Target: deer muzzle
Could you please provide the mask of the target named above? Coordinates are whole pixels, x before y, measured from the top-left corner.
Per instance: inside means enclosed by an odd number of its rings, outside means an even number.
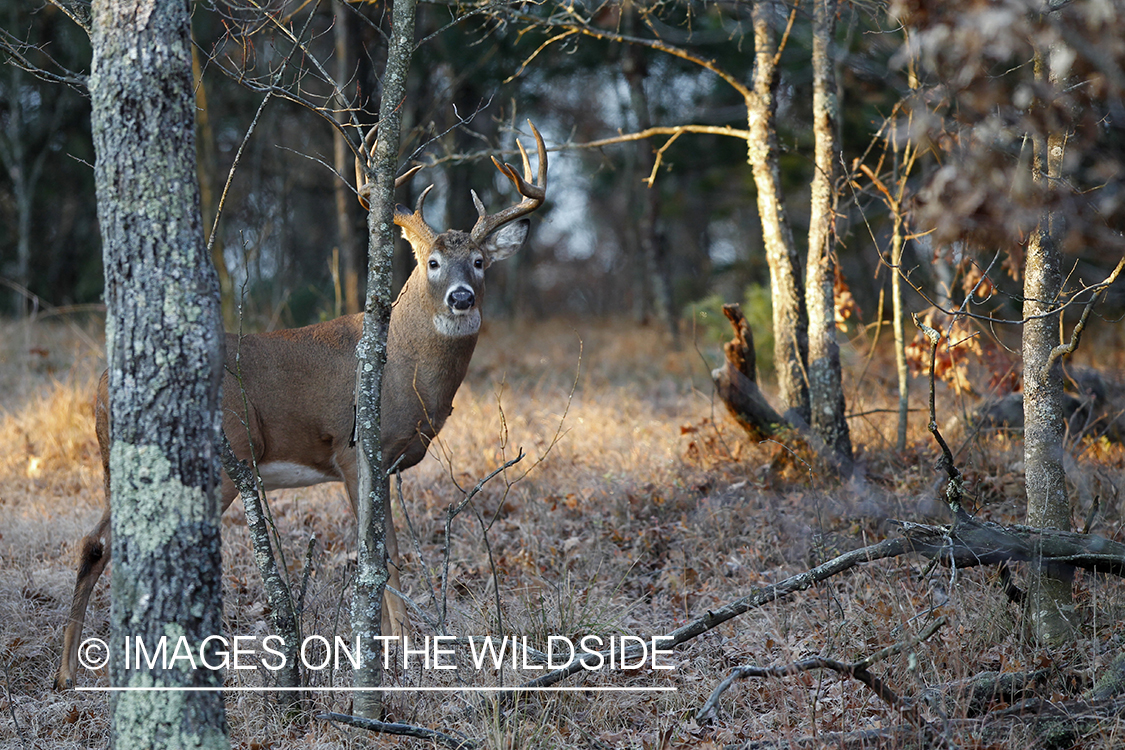
[[[475,295],[471,288],[463,287],[457,287],[450,290],[447,296],[446,302],[450,309],[455,313],[468,311],[475,305]]]

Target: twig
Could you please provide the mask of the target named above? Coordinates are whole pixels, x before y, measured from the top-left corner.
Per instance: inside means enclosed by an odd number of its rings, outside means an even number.
[[[311,534],[309,540],[306,552],[301,582],[295,608],[299,620],[303,610],[303,605],[309,581],[311,576],[316,543],[316,534]]]
[[[400,472],[395,471],[394,475],[396,479],[396,489],[399,502],[419,565],[424,573],[431,601],[436,603],[437,595],[429,566],[425,561],[419,538],[414,526],[404,499]],[[432,623],[436,632],[441,635],[447,635],[443,622]],[[402,598],[408,605],[416,607],[413,601],[406,598]],[[431,623],[431,618],[427,615],[423,615],[424,622]]]
[[[15,706],[11,691],[10,663],[5,663],[4,667],[5,679],[5,692],[9,710],[13,725],[22,742],[25,747],[31,747],[31,744],[24,730],[20,725],[17,719],[14,706]]]
[[[1074,352],[1080,342],[1081,336],[1098,295],[1094,293],[1086,304],[1081,315],[1080,319],[1073,329],[1070,341],[1065,344],[1061,344],[1053,348],[1041,371],[1041,378],[1046,378],[1053,365],[1060,357],[1068,355]],[[1125,265],[1125,257],[1123,257],[1112,272],[1099,286],[1105,288],[1114,283]]]
[[[458,738],[439,731],[417,726],[399,723],[390,723],[339,713],[329,712],[316,715],[318,719],[340,723],[374,732],[413,737],[436,742],[448,747],[463,750],[479,747],[482,743],[478,740],[467,738]]]
[[[451,505],[448,510],[445,525],[445,545],[441,583],[441,599],[439,613],[439,622],[443,632],[446,623],[449,579],[449,571],[451,552],[451,528],[454,520],[491,479],[523,460],[525,454],[521,448],[517,456],[509,460],[480,480],[466,496],[458,503]]]
[[[719,684],[696,714],[697,722],[709,721],[717,718],[717,709],[720,698],[736,680],[752,677],[785,677],[816,669],[830,669],[859,681],[878,695],[881,700],[901,712],[910,723],[923,729],[927,724],[910,701],[903,699],[880,679],[868,671],[871,666],[928,639],[947,622],[944,616],[936,619],[916,637],[904,640],[876,652],[858,661],[847,663],[819,655],[811,657],[792,663],[768,667],[746,666],[737,667]]]

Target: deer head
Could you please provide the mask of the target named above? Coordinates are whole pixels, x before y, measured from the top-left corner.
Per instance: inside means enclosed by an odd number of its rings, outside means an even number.
[[[537,144],[538,174],[534,183],[527,153],[517,140],[523,164],[523,176],[512,166],[492,159],[497,169],[511,180],[522,197],[519,203],[490,215],[476,192],[471,192],[479,217],[471,231],[449,230],[439,234],[425,221],[423,213],[425,201],[433,185],[422,192],[413,211],[400,203],[395,207],[394,220],[413,249],[418,268],[407,283],[409,288],[417,276],[424,276],[425,283],[409,290],[418,296],[424,286],[427,307],[432,313],[434,327],[443,335],[456,337],[478,333],[480,323],[480,302],[484,287],[484,271],[494,262],[511,256],[522,246],[528,234],[529,222],[524,216],[537,209],[545,199],[547,162],[545,145],[537,129],[529,122]]]

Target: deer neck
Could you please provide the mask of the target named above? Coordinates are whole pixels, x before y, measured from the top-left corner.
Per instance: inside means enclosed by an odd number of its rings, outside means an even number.
[[[393,309],[388,337],[388,359],[410,385],[427,403],[433,414],[447,411],[455,393],[464,378],[478,339],[481,318],[478,307],[468,315],[452,316],[447,310],[435,309],[426,296],[425,279],[419,278],[417,267],[404,286]]]

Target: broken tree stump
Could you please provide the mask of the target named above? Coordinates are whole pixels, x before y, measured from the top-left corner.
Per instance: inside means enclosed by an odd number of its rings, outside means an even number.
[[[788,426],[786,421],[769,403],[756,383],[756,356],[752,332],[738,304],[725,304],[722,311],[730,321],[734,330],[734,338],[724,345],[725,364],[711,372],[717,393],[735,420],[753,437],[761,439],[774,435],[782,428]]]

